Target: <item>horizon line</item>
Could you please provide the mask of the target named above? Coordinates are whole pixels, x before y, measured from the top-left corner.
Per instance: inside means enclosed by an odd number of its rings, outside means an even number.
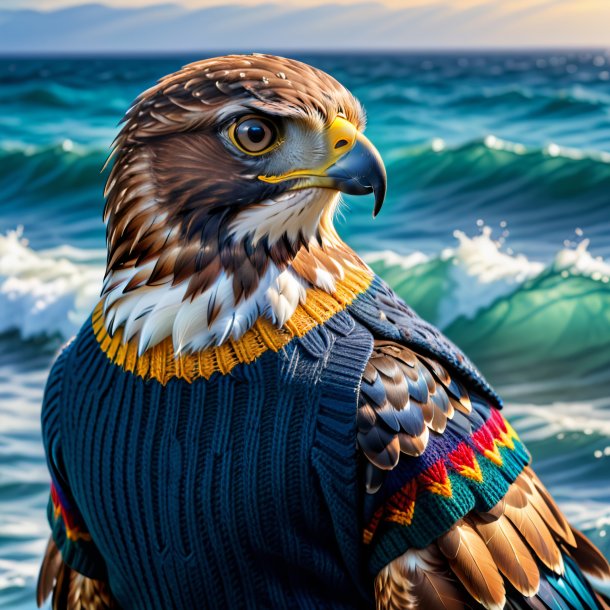
[[[374,47],[365,49],[339,48],[326,49],[322,48],[276,48],[265,51],[244,49],[238,47],[223,49],[218,48],[153,51],[155,50],[95,51],[80,50],[58,51],[0,51],[0,58],[34,58],[38,59],[46,57],[58,58],[91,57],[106,57],[110,58],[129,57],[166,57],[188,55],[198,53],[242,54],[246,55],[257,54],[277,54],[281,55],[285,53],[298,54],[323,54],[327,55],[334,54],[364,55],[373,54],[402,54],[406,55],[419,53],[440,54],[465,53],[469,54],[482,53],[493,53],[564,52],[610,52],[610,45],[593,45],[568,44],[561,46],[548,45],[498,46],[488,46],[424,47],[398,47],[394,48]]]

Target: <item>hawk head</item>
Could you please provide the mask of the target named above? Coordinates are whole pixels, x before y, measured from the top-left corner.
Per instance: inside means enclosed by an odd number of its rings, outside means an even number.
[[[290,316],[311,285],[331,292],[345,265],[358,266],[360,260],[338,238],[331,221],[341,193],[375,195],[374,215],[380,210],[386,190],[386,173],[378,152],[362,133],[365,113],[353,95],[329,75],[301,62],[268,55],[233,55],[196,62],[167,77],[141,95],[127,113],[111,154],[114,162],[105,191],[108,251],[107,272],[103,293],[109,331],[123,326],[126,340],[139,335],[140,352],[171,334],[176,350],[199,349],[243,334],[261,314],[282,325]]]

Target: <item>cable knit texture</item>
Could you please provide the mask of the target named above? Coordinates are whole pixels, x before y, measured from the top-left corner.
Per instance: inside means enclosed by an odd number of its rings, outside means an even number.
[[[42,416],[44,438],[52,479],[49,519],[65,562],[89,577],[108,578],[112,592],[124,608],[137,610],[210,608],[339,609],[373,607],[370,545],[362,541],[368,519],[356,438],[356,411],[361,376],[372,350],[373,332],[396,332],[374,302],[387,290],[376,277],[370,286],[356,286],[359,293],[342,299],[341,307],[278,344],[270,339],[255,357],[233,350],[238,360],[226,370],[219,368],[184,375],[181,365],[152,374],[154,366],[125,365],[130,348],[120,348],[110,337],[100,337],[99,311],[95,312],[55,363],[47,385]],[[416,315],[404,313],[402,340],[411,332],[412,342],[426,343],[426,350],[492,399],[496,396],[458,350],[439,335],[426,335],[428,327]],[[376,546],[378,558],[405,551],[412,540],[401,533]],[[402,489],[416,474],[417,467],[392,484]],[[123,350],[123,361],[115,361],[119,348]],[[393,524],[385,524],[380,531],[392,531]],[[159,353],[156,360],[166,362],[166,354]]]
[[[340,311],[329,326],[322,324],[277,352],[268,350],[253,362],[234,367],[229,374],[196,379],[191,383],[174,376],[164,385],[155,379],[144,379],[110,362],[94,335],[91,319],[61,355],[49,379],[43,412],[44,436],[56,490],[62,488],[62,499],[53,493],[49,513],[56,541],[67,563],[87,576],[109,579],[113,593],[123,607],[140,609],[247,608],[358,608],[370,595],[359,572],[363,566],[355,420],[358,383],[372,346],[371,335]],[[69,514],[71,527],[61,518]]]

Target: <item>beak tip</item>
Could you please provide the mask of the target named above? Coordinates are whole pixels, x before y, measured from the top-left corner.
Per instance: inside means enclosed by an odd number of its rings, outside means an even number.
[[[386,196],[386,179],[384,174],[384,180],[382,183],[382,188],[378,188],[374,189],[375,202],[374,207],[373,214],[373,218],[377,217],[381,210]]]
[[[332,187],[350,195],[361,195],[374,194],[374,201],[373,219],[379,214],[385,198],[387,189],[387,174],[381,156],[368,139],[361,134],[358,134],[356,141],[352,148],[326,171],[326,178],[332,180]]]

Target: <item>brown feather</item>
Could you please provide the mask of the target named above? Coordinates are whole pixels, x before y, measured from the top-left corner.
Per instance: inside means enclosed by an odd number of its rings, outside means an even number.
[[[427,404],[432,406],[432,410],[433,416],[429,426],[433,430],[438,433],[442,434],[447,426],[447,420],[451,417],[439,407],[439,401],[438,397],[444,395],[445,392],[442,386],[437,386],[436,393],[435,395],[430,395]],[[453,416],[453,410],[450,415]]]
[[[374,366],[370,360],[366,364],[363,375],[363,379],[370,383],[374,383],[378,375],[377,370]]]
[[[378,371],[387,377],[392,378],[399,373],[399,369],[397,363],[392,357],[382,354],[375,355],[375,353],[371,358],[372,363]]]
[[[466,401],[462,402],[457,400],[450,396],[449,395],[449,400],[451,405],[457,410],[466,415],[470,414],[472,411],[472,406],[469,400],[467,403]]]
[[[426,450],[430,429],[439,435],[444,433],[448,420],[452,419],[456,408],[468,416],[470,411],[453,396],[458,392],[465,393],[463,386],[453,380],[445,369],[433,359],[424,357],[394,341],[375,339],[373,351],[364,371],[359,402],[358,425],[358,436],[359,446],[369,461],[377,468],[387,471],[395,467],[400,458],[400,453],[414,457],[421,455]],[[378,488],[377,483],[383,480],[383,474],[374,475],[369,471],[367,490],[373,494]],[[419,418],[418,410],[423,417],[423,423]],[[463,402],[470,406],[469,400]]]
[[[583,571],[599,579],[606,579],[610,578],[610,566],[605,558],[601,553],[579,530],[572,528],[573,535],[576,541],[576,545],[575,549],[569,549],[569,553],[578,564]]]
[[[36,600],[37,606],[41,607],[52,591],[52,610],[120,610],[119,606],[112,596],[108,586],[105,582],[88,578],[69,568],[63,561],[60,553],[51,536],[48,543],[38,579]]]
[[[450,384],[451,379],[448,373],[444,367],[437,361],[431,358],[424,358],[425,361],[429,366],[434,375],[439,381],[441,383],[446,386]]]
[[[384,384],[385,386],[387,399],[394,407],[399,410],[405,407],[409,400],[408,387],[403,375],[402,375],[400,370],[397,370],[397,373],[394,379],[389,383]]]
[[[519,535],[506,517],[486,519],[484,515],[480,516],[474,515],[470,518],[473,525],[485,543],[500,571],[515,588],[525,596],[532,596],[538,591],[539,583],[539,571],[535,561]]]
[[[429,609],[449,610],[463,610],[467,607],[465,603],[465,595],[447,568],[445,559],[439,556],[439,551],[433,544],[425,549],[417,550],[413,548],[393,561],[381,571],[375,582],[378,610],[409,610]]]
[[[376,603],[376,610],[404,610],[408,608],[408,599],[406,595],[406,584],[400,579],[395,579],[389,564],[379,572],[374,583]]]
[[[37,592],[36,596],[37,606],[41,607],[52,591],[56,579],[63,562],[58,549],[52,537],[49,537],[49,539],[39,574],[37,585]]]
[[[359,446],[371,462],[378,468],[385,470],[390,470],[395,467],[398,462],[400,455],[400,443],[398,437],[394,434],[388,431],[381,425],[376,425],[367,432],[359,432],[357,436]]]
[[[120,610],[120,606],[113,597],[106,583],[101,581],[88,578],[69,568],[66,564],[62,564],[53,595],[52,610]]]
[[[528,502],[527,497],[521,488],[516,484],[512,484],[506,494],[504,498],[506,504],[511,506],[515,508],[524,508]]]
[[[560,533],[562,537],[571,547],[575,547],[577,543],[573,534],[572,529],[563,514],[546,488],[542,483],[534,472],[529,466],[524,469],[524,474],[530,477],[537,495],[543,500],[545,505],[554,518],[554,522],[550,520],[549,521],[554,530],[554,524],[558,527],[557,533]],[[539,508],[538,502],[535,508]]]
[[[506,502],[505,513],[508,518],[523,537],[528,546],[534,551],[537,556],[545,565],[558,574],[563,574],[563,560],[559,549],[548,528],[536,510],[530,504],[526,504],[523,508],[518,508]],[[515,487],[514,483],[511,487],[511,489]]]
[[[606,596],[599,592],[595,591],[594,592],[597,600],[601,607],[601,610],[610,610],[610,602]]]
[[[418,363],[417,357],[413,351],[393,342],[385,342],[379,341],[378,345],[381,351],[390,355],[410,368],[414,368]]]
[[[309,283],[315,285],[317,273],[317,267],[315,259],[308,253],[302,249],[292,263],[292,268],[295,272]]]
[[[488,610],[502,610],[505,603],[505,591],[503,579],[490,552],[484,542],[475,529],[463,521],[459,521],[453,528],[438,539],[438,545],[441,552],[448,560],[451,569],[458,579],[469,593]]]
[[[82,577],[80,597],[83,610],[120,610],[118,603],[114,600],[106,583],[102,581]]]
[[[144,285],[147,281],[149,276],[149,270],[145,269],[136,272],[132,277],[123,290],[124,294]]]
[[[420,403],[411,398],[412,404],[416,404],[421,410],[424,416],[424,421],[427,427],[434,430],[432,423],[434,419],[435,415],[435,410],[433,401],[428,401],[425,403]]]
[[[543,497],[538,490],[534,486],[532,495],[529,498],[530,503],[540,516],[547,526],[552,532],[557,541],[563,542],[571,547],[576,547],[576,541],[571,529],[565,518],[558,510],[553,510],[552,506],[548,503],[547,498]]]
[[[176,248],[168,248],[161,253],[153,269],[150,273],[146,284],[150,286],[164,284],[173,276],[173,272],[178,254],[179,250]]]
[[[72,571],[63,561],[58,572],[56,582],[53,592],[52,603],[52,610],[72,610],[73,606],[69,605],[70,601],[69,598],[71,575]]]
[[[421,455],[424,451],[428,441],[429,435],[428,429],[426,427],[422,434],[418,437],[411,436],[401,431],[398,435],[401,453],[414,457]]]
[[[366,433],[375,425],[376,421],[376,415],[375,411],[371,405],[366,402],[362,402],[358,407],[357,416],[357,423],[359,432]]]
[[[448,396],[452,406],[465,414],[471,413],[472,409],[470,398],[464,386],[455,379],[452,379],[448,372],[440,363],[433,359],[429,358],[422,358],[429,367],[432,373],[447,391]]]

